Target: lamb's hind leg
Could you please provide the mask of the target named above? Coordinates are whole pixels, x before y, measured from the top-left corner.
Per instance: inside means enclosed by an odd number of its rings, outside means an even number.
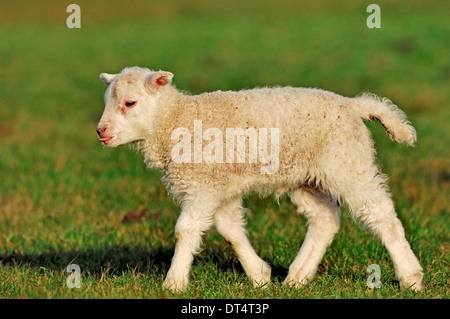
[[[311,281],[314,277],[319,264],[322,259],[327,247],[330,245],[335,235],[338,231],[340,223],[340,209],[336,202],[328,194],[324,194],[313,188],[308,186],[303,186],[298,189],[290,193],[291,200],[298,208],[298,212],[304,213],[308,220],[308,230],[305,239],[297,256],[289,268],[289,272],[284,282],[285,284],[298,287]]]
[[[388,193],[382,176],[377,176],[368,179],[368,183],[354,184],[353,192],[344,196],[344,200],[348,203],[350,210],[353,215],[361,220],[379,237],[391,256],[401,288],[410,288],[415,291],[422,289],[422,281],[423,273],[422,268],[405,237],[405,233],[401,223],[396,214],[393,203]]]
[[[252,247],[247,237],[246,231],[244,227],[243,210],[241,203],[240,198],[235,198],[225,203],[216,210],[214,218],[216,229],[233,248],[243,268],[255,287],[265,287],[270,281],[271,270],[267,263],[262,260],[256,253]]]

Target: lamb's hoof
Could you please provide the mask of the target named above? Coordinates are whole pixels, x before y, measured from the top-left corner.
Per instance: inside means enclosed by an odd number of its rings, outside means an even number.
[[[412,275],[405,277],[403,277],[399,278],[400,284],[401,289],[410,289],[413,291],[420,291],[422,288],[422,286],[423,272],[419,271]]]
[[[163,286],[163,288],[171,291],[175,293],[179,293],[183,292],[187,289],[188,283],[188,279],[182,278],[184,279],[175,280],[177,279],[168,276],[164,281]]]
[[[284,285],[286,285],[292,288],[298,289],[304,286],[310,282],[312,281],[313,277],[311,278],[306,277],[301,279],[295,278],[291,276],[288,275],[282,283]]]
[[[251,278],[252,282],[254,288],[258,288],[265,289],[270,285],[271,281],[271,270],[270,266],[264,263],[262,268],[263,268],[261,272]]]

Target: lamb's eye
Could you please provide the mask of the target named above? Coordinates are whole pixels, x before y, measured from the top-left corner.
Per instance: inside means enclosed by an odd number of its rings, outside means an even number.
[[[125,106],[130,108],[135,106],[137,102],[135,101],[126,101],[125,104]]]

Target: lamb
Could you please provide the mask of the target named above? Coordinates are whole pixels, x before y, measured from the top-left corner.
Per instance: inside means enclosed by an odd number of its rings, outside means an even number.
[[[346,204],[352,216],[362,221],[383,243],[391,256],[401,288],[422,289],[423,270],[405,237],[404,229],[396,214],[387,185],[387,177],[380,173],[376,165],[374,144],[363,120],[378,119],[395,142],[414,145],[417,133],[407,120],[405,114],[388,100],[367,93],[350,99],[321,89],[281,87],[234,91],[221,91],[192,95],[178,91],[172,84],[173,74],[166,71],[154,71],[144,68],[130,67],[117,74],[100,73],[100,78],[107,87],[105,95],[105,108],[97,129],[100,142],[110,147],[131,143],[143,152],[147,165],[162,171],[166,189],[180,203],[181,212],[175,227],[175,252],[163,286],[173,291],[184,291],[188,285],[190,268],[195,254],[199,252],[203,233],[213,225],[222,236],[233,248],[247,275],[255,287],[265,287],[270,283],[271,267],[256,254],[246,235],[242,197],[250,192],[256,192],[264,196],[287,194],[299,212],[305,215],[308,221],[308,230],[304,241],[283,283],[291,287],[301,287],[313,279],[323,255],[340,227],[340,205]]]

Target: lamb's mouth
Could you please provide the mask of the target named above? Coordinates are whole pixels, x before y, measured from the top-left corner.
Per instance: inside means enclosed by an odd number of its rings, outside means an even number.
[[[105,144],[106,144],[114,138],[115,137],[111,136],[109,137],[103,137],[99,139],[99,141],[104,143]]]

